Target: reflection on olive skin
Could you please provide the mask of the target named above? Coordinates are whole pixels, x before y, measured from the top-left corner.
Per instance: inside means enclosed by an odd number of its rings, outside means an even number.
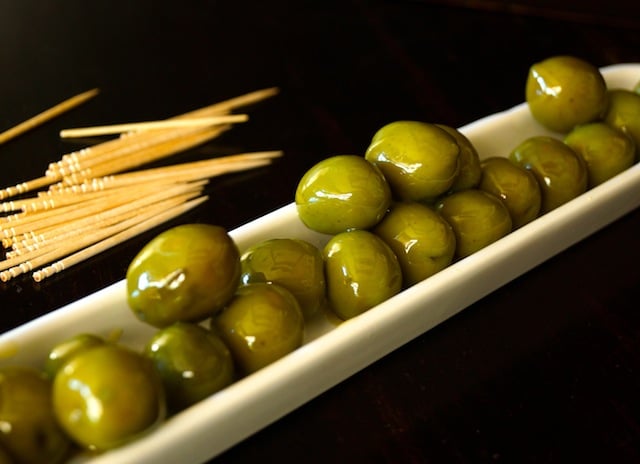
[[[240,286],[230,302],[212,321],[212,326],[219,334],[228,347],[241,374],[250,374],[272,363],[301,346],[304,333],[304,316],[296,299],[291,292],[279,285],[267,283],[254,283]]]
[[[572,56],[554,56],[534,64],[530,68],[525,87],[526,100],[533,117],[546,128],[559,133],[566,133],[578,125],[593,121],[602,116],[607,104],[607,95],[606,84],[598,68],[583,60]]]
[[[51,382],[42,373],[32,368],[9,366],[0,368],[0,462],[50,463],[54,464],[62,462],[71,447],[71,441],[58,424],[53,412],[51,401]],[[2,460],[10,455],[11,459]]]
[[[512,229],[512,221],[509,213],[502,201],[493,195],[478,189],[469,189],[454,193],[444,198],[437,204],[437,208],[453,229],[456,237],[456,258],[462,258],[467,257],[510,233]]]
[[[453,192],[476,187],[480,181],[481,175],[481,170],[479,154],[474,146],[468,138],[461,132],[457,129],[453,127],[441,124],[436,124],[436,126],[442,129],[453,137],[460,149],[459,158],[459,171],[455,180],[450,190]]]
[[[167,403],[171,412],[177,412],[199,401],[229,385],[235,379],[234,366],[230,351],[221,339],[218,334],[199,325],[190,323],[179,322],[166,328],[159,330],[148,342],[144,349],[144,354],[152,360],[161,378],[165,390]]]
[[[130,263],[126,273],[127,293],[127,302],[133,312],[140,320],[159,328],[166,327],[178,321],[189,322],[202,321],[220,309],[232,296],[239,283],[240,275],[240,254],[234,242],[223,227],[204,224],[183,224],[162,232],[145,245]]]
[[[532,172],[506,158],[500,157],[492,157],[483,160],[481,164],[482,168],[482,178],[478,188],[494,195],[501,199],[509,211],[512,219],[514,230],[534,220],[540,213],[542,198],[541,188]]]
[[[364,157],[379,167],[388,181],[396,199],[408,201],[420,201],[434,198],[449,190],[457,178],[460,168],[460,148],[453,136],[437,125],[418,121],[395,121],[384,126],[375,133]]]
[[[328,301],[333,311],[343,320],[349,319],[358,315],[396,294],[401,290],[403,281],[401,268],[397,257],[388,245],[380,238],[371,232],[363,230],[354,230],[335,235],[327,244],[323,251],[327,284]]]
[[[106,343],[76,356],[66,364],[56,376],[53,385],[53,408],[57,419],[68,435],[84,448],[98,450],[111,449],[133,440],[150,429],[164,419],[166,412],[164,392],[161,381],[150,360],[137,352],[112,343]]]
[[[306,319],[311,318],[325,302],[326,286],[324,274],[324,264],[320,250],[308,242],[299,239],[281,238],[267,240],[257,243],[245,251],[241,257],[241,283],[246,284],[258,282],[276,283],[291,291],[298,301]]]
[[[391,208],[389,212],[373,231],[376,235],[380,236],[395,253],[401,266],[405,286],[410,286],[425,279],[443,269],[452,262],[456,246],[454,233],[450,225],[432,208],[418,202],[397,202]]]
[[[387,181],[380,170],[361,156],[353,155],[337,155],[325,159],[310,168],[303,176],[298,184],[295,195],[295,201],[300,219],[306,226],[315,231],[326,234],[334,234],[356,228],[366,229],[377,224],[384,215],[391,201],[391,192]]]
[[[541,188],[542,198],[541,214],[548,212],[575,198],[586,191],[588,184],[588,176],[586,164],[583,159],[568,146],[560,140],[547,136],[534,136],[520,143],[509,155],[509,159],[525,169],[529,169],[536,177]]]
[[[636,147],[632,138],[625,132],[602,122],[597,122],[579,126],[575,128],[565,137],[564,142],[574,150],[585,161],[588,173],[588,188],[592,188],[602,183],[633,165],[636,157]],[[640,111],[638,114],[640,119]]]
[[[608,92],[609,104],[607,111],[604,117],[604,121],[608,124],[628,134],[635,141],[637,159],[640,158],[640,93],[622,89],[613,89]]]

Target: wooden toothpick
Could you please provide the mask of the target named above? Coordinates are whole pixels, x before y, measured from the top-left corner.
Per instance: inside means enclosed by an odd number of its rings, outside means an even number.
[[[64,178],[94,165],[101,164],[103,168],[109,168],[113,166],[105,163],[113,162],[117,157],[124,157],[135,158],[131,155],[141,149],[147,150],[154,145],[165,147],[158,153],[163,157],[176,153],[170,150],[184,150],[215,138],[230,127],[230,125],[219,126],[219,130],[191,138],[190,142],[171,145],[171,141],[187,138],[200,128],[189,127],[149,131],[129,132],[122,134],[119,138],[101,143],[66,154],[57,162],[50,164],[43,177],[31,180],[0,190],[0,201],[54,184]],[[262,101],[275,95],[280,91],[276,86],[255,91],[176,116],[165,121],[173,121],[183,119],[194,119],[219,116],[224,115],[235,109]],[[79,99],[92,97],[95,90],[70,99],[71,104],[78,104]],[[84,178],[101,176],[111,174],[109,171],[101,174],[92,174],[80,176]],[[76,182],[67,178],[67,185]]]
[[[44,249],[29,253],[19,264],[8,267],[12,262],[13,258],[3,265],[6,270],[0,271],[0,279],[4,282],[44,265],[76,252],[124,231],[132,229],[138,233],[161,223],[190,208],[205,200],[199,198],[168,209],[164,208],[155,210],[151,210],[113,225],[96,230],[93,234],[80,236],[75,240],[66,242],[61,246],[49,246]],[[86,259],[87,253],[82,254]],[[122,243],[123,239],[117,243]]]
[[[185,118],[194,118],[203,117],[230,112],[236,109],[256,103],[276,95],[279,93],[279,88],[275,87],[271,87],[254,91],[235,97],[198,109],[174,117],[174,119]]]
[[[207,200],[208,196],[202,196],[204,187],[212,177],[267,165],[283,153],[279,151],[245,153],[150,169],[136,169],[141,166],[207,142],[230,129],[234,123],[248,120],[246,115],[229,113],[239,107],[260,101],[278,93],[277,87],[253,92],[165,120],[77,129],[76,136],[101,135],[111,133],[121,134],[117,138],[64,155],[58,162],[50,164],[44,176],[0,190],[0,240],[4,249],[4,259],[0,260],[0,280],[6,281],[33,270],[33,279],[39,281],[181,214]],[[8,135],[13,136],[94,95],[93,91],[75,97],[40,115]],[[5,201],[14,195],[20,198]],[[32,191],[38,192],[30,196],[25,195]]]
[[[26,132],[83,103],[98,94],[98,89],[93,89],[70,98],[56,105],[1,133],[0,134],[0,145]]]
[[[32,278],[37,282],[41,282],[42,280],[74,265],[82,262],[91,257],[149,230],[194,208],[208,199],[207,196],[195,199],[160,213],[104,239],[96,243],[54,263],[32,274]]]
[[[236,123],[248,121],[248,116],[244,114],[235,114],[233,115],[223,115],[189,119],[173,119],[158,121],[131,123],[88,127],[67,129],[60,131],[60,138],[89,137],[99,135],[107,135],[120,134],[128,132],[137,132],[155,130],[210,126],[219,124]]]

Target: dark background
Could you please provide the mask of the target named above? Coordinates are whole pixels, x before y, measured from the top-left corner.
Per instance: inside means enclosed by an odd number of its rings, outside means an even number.
[[[363,153],[377,127],[396,119],[416,119],[458,126],[522,102],[528,66],[553,54],[575,54],[599,66],[640,61],[640,8],[627,2],[486,1],[160,1],[0,0],[0,132],[73,95],[97,86],[102,92],[96,99],[0,147],[0,188],[41,176],[48,164],[82,145],[57,138],[63,128],[166,118],[262,87],[279,86],[282,93],[249,109],[251,120],[209,144],[170,159],[175,162],[252,150],[283,149],[287,155],[271,167],[214,180],[208,190],[213,198],[198,209],[37,285],[27,275],[0,285],[0,331],[7,330],[122,279],[131,258],[154,234],[176,223],[192,221],[215,223],[231,229],[292,201],[297,181],[312,164],[332,154]],[[640,318],[637,307],[640,296],[640,211],[636,210],[500,289],[223,454],[220,462],[280,461],[291,462],[435,462],[439,463],[640,462]]]

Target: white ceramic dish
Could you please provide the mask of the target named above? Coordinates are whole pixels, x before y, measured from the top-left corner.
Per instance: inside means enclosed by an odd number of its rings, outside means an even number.
[[[640,205],[640,163],[613,179],[527,225],[504,238],[354,319],[335,327],[322,319],[309,327],[306,344],[290,355],[172,418],[146,437],[124,447],[92,458],[91,463],[197,463],[213,457],[395,349],[445,320],[487,294]],[[126,305],[124,280],[109,287],[2,335],[0,339],[0,353],[13,355],[0,361],[0,365],[12,363],[38,365],[47,351],[55,342],[81,331],[89,331],[106,334],[114,330],[123,330],[122,342],[138,348],[154,331],[135,319]],[[507,111],[490,116],[461,128],[474,144],[482,157],[506,154],[526,137],[547,133],[533,122],[524,103]],[[266,238],[296,237],[308,240],[320,246],[326,241],[326,237],[309,231],[298,221],[295,205],[291,204],[230,232],[241,249]],[[640,64],[625,64],[602,68],[609,87],[631,88],[640,78]]]

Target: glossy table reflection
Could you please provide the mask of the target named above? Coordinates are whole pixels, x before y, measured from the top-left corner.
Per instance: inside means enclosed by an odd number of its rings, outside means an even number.
[[[287,156],[271,167],[214,180],[207,189],[213,199],[191,213],[45,281],[35,285],[28,275],[0,285],[0,330],[5,331],[122,279],[130,259],[155,233],[174,224],[190,221],[217,223],[230,229],[292,201],[297,180],[312,164],[331,154],[363,153],[375,129],[395,119],[416,119],[458,126],[522,102],[527,69],[533,62],[555,54],[574,54],[601,66],[622,62],[640,62],[640,14],[629,5],[600,14],[565,3],[561,10],[541,2],[438,2],[418,1],[240,2],[96,1],[42,2],[23,0],[0,7],[0,131],[70,96],[98,86],[100,97],[1,147],[0,188],[40,176],[48,163],[79,147],[79,142],[61,141],[56,134],[63,128],[165,118],[262,87],[279,86],[281,94],[248,110],[252,120],[211,143],[173,158],[172,162],[252,150],[283,149]],[[219,456],[221,462],[273,461],[336,462],[637,462],[640,458],[640,409],[636,402],[640,383],[640,246],[640,211],[636,210],[553,258]]]

